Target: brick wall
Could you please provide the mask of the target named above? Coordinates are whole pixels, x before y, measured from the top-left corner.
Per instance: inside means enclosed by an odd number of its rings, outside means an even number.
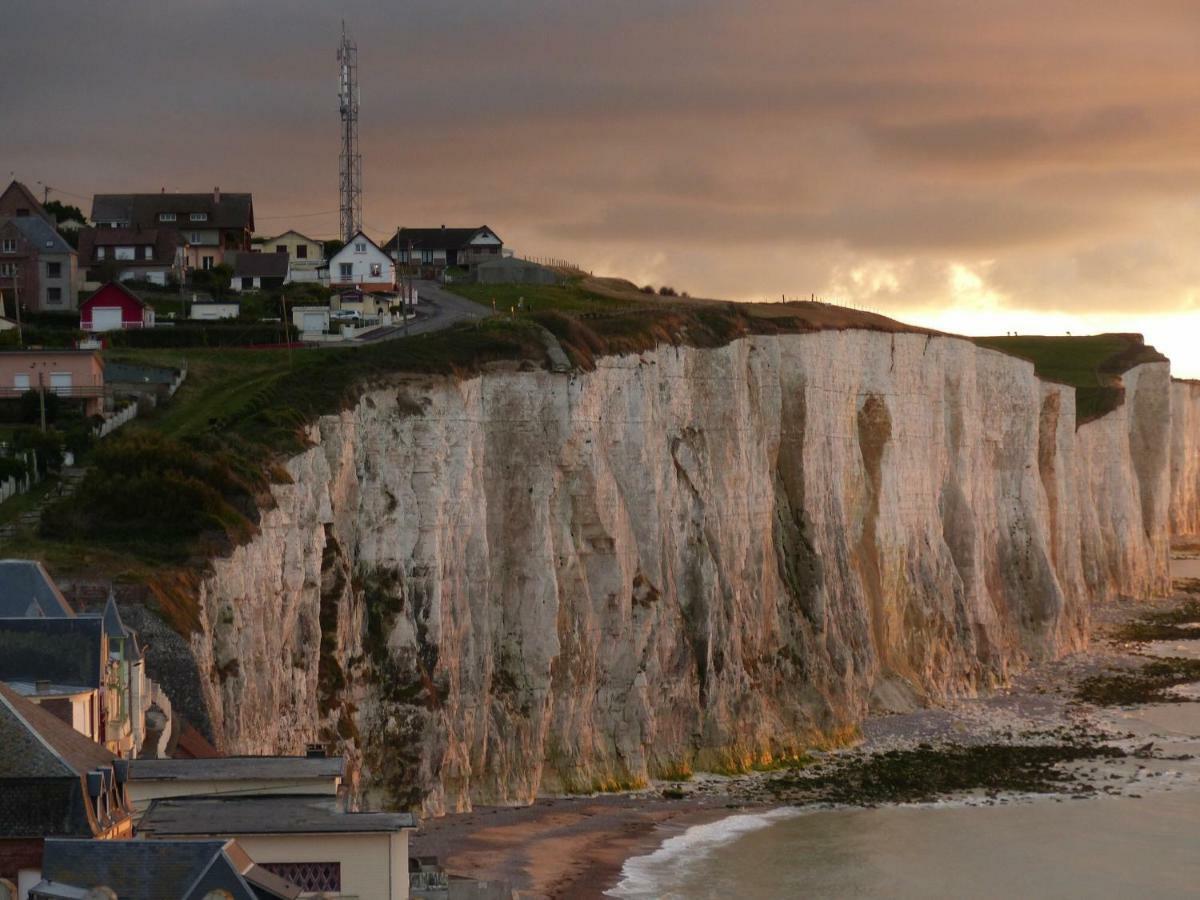
[[[40,869],[42,864],[43,850],[43,842],[41,838],[0,838],[0,876],[16,882],[19,869]]]

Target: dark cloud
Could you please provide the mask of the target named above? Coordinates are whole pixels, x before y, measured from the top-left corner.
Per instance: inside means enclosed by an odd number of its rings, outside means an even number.
[[[1178,0],[1011,0],[988,4],[946,0],[609,0],[597,4],[556,0],[453,0],[414,4],[128,0],[120,4],[15,0],[6,6],[0,85],[4,159],[18,178],[51,183],[73,200],[101,191],[147,188],[253,190],[263,230],[294,224],[323,235],[335,230],[337,133],[333,52],[343,15],[360,46],[366,223],[381,233],[403,224],[490,222],[517,248],[709,294],[747,297],[836,292],[897,311],[958,301],[949,276],[958,266],[979,274],[997,303],[1016,309],[1169,311],[1189,305],[1200,273],[1191,261],[1197,219],[1191,200],[1200,190],[1200,84],[1194,76],[1200,4]]]

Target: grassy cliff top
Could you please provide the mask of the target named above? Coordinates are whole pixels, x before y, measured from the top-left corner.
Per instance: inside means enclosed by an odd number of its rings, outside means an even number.
[[[976,344],[1022,358],[1032,362],[1039,377],[1075,387],[1077,422],[1081,424],[1100,417],[1120,405],[1125,395],[1120,382],[1120,374],[1144,363],[1168,361],[1155,348],[1146,344],[1141,334],[1111,333],[1088,336],[993,336],[973,338]]]

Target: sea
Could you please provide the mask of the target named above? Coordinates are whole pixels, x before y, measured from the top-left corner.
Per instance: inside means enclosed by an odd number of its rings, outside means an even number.
[[[980,797],[928,804],[848,809],[783,808],[728,816],[669,837],[655,852],[626,861],[619,883],[607,895],[620,898],[743,898],[1113,898],[1200,897],[1200,703],[1170,703],[1103,712],[1099,723],[1126,737],[1117,744],[1130,750],[1153,740],[1157,755],[1182,758],[1126,759],[1098,776],[1119,785],[1120,795],[1077,799],[1061,796],[1012,797],[996,803]],[[1160,655],[1196,655],[1198,641],[1156,644],[1147,649]]]

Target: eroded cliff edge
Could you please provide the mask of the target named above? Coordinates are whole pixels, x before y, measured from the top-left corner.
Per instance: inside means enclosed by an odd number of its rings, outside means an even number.
[[[630,784],[695,767],[736,767],[795,752],[822,735],[845,733],[873,704],[890,705],[990,686],[1031,659],[1061,654],[1083,644],[1090,603],[1101,597],[1164,593],[1172,515],[1172,390],[1167,362],[1143,364],[1124,374],[1125,404],[1076,429],[1073,389],[1037,379],[1031,364],[956,338],[853,330],[744,338],[718,349],[672,348],[602,360],[586,375],[498,369],[470,379],[407,376],[367,391],[352,410],[319,420],[311,449],[295,457],[255,540],[215,563],[202,588],[202,630],[193,639],[218,742],[229,752],[295,751],[314,738],[343,744],[389,800],[436,812],[480,802],[524,802],[538,793]]]

